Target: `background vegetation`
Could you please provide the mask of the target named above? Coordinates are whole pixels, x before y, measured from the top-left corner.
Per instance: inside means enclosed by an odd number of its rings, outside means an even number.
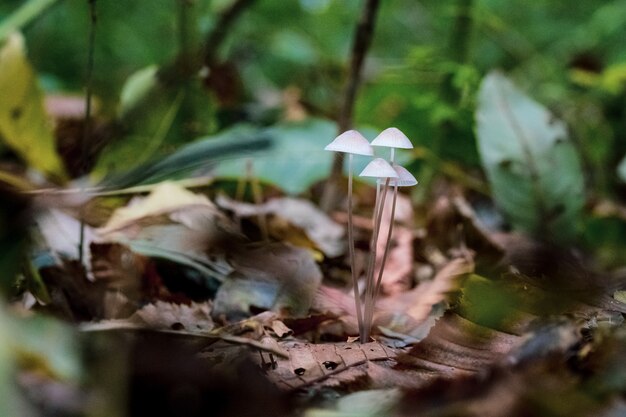
[[[251,158],[265,198],[276,195],[298,195],[319,204],[333,158],[322,149],[336,134],[356,28],[366,2],[354,0],[302,0],[284,1],[216,0],[87,1],[81,0],[4,0],[0,5],[0,169],[2,205],[0,216],[0,268],[5,304],[13,303],[23,290],[24,268],[38,271],[37,254],[27,250],[35,203],[29,191],[56,187],[77,188],[96,186],[108,192],[169,179],[217,176],[206,192],[235,194],[237,179],[251,176],[245,164]],[[531,5],[520,0],[381,0],[354,107],[353,125],[370,139],[387,126],[399,127],[413,142],[415,148],[401,156],[421,184],[411,194],[418,226],[424,226],[432,212],[432,203],[448,186],[462,189],[482,222],[492,231],[517,231],[583,254],[598,270],[612,273],[623,269],[626,250],[626,43],[626,0],[572,2],[555,0],[535,0]],[[541,138],[529,161],[539,179],[527,173],[529,160],[510,147],[506,158],[492,153],[510,132],[491,111],[490,88],[501,91],[521,125]],[[9,365],[15,359],[0,341],[0,415],[20,415],[25,406],[2,400],[13,396]],[[46,353],[59,375],[72,381],[84,378],[80,364],[65,360],[84,347],[77,342]],[[16,329],[11,313],[0,313],[0,338],[21,346],[35,346],[31,332],[41,332],[40,323]],[[113,209],[125,200],[112,198],[101,211],[82,208],[88,224],[101,225]],[[53,321],[45,325],[57,335],[72,331]],[[563,134],[550,143],[550,129],[562,121]],[[84,120],[86,90],[92,95],[90,120]],[[510,190],[536,190],[519,196]],[[42,205],[57,205],[52,197]],[[562,140],[569,148],[560,154]]]

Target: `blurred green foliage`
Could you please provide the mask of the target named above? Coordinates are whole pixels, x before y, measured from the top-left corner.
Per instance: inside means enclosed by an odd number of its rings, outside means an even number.
[[[406,159],[427,194],[431,176],[445,174],[467,186],[467,178],[490,183],[493,196],[514,227],[531,232],[557,232],[582,245],[606,268],[623,267],[626,250],[626,223],[618,211],[601,216],[588,208],[606,198],[622,209],[626,203],[626,43],[626,0],[592,0],[581,2],[534,0],[531,5],[521,0],[383,0],[355,108],[355,125],[370,137],[390,125],[402,129],[416,146]],[[205,172],[220,158],[230,158],[215,170],[224,178],[244,176],[248,151],[265,146],[257,140],[267,135],[277,147],[254,158],[253,174],[289,193],[302,193],[327,176],[332,156],[321,149],[336,134],[334,125],[346,75],[353,35],[364,2],[360,0],[253,1],[228,27],[219,27],[220,18],[236,0],[168,0],[106,1],[97,1],[94,85],[96,101],[94,156],[89,169],[94,181],[106,178],[104,184],[114,188]],[[541,186],[553,198],[559,184],[569,184],[574,193],[556,196],[550,203],[565,210],[565,215],[545,229],[544,214],[529,197],[526,178],[492,175],[501,162],[484,157],[508,136],[496,130],[498,119],[489,120],[490,138],[479,155],[474,116],[486,74],[500,68],[526,98],[564,122],[568,135],[566,160],[550,164],[554,146],[542,150]],[[35,69],[27,88],[49,95],[84,95],[90,21],[87,0],[3,0],[0,4],[0,48],[7,46],[9,23],[16,24],[25,41],[27,61],[21,62],[22,68]],[[472,274],[464,286],[457,311],[473,321],[494,328],[506,327],[527,301],[507,284]],[[80,379],[79,365],[67,361],[78,358],[74,333],[56,323],[32,322],[23,339],[14,342],[35,357],[46,358],[58,378]],[[14,173],[17,164],[62,177],[65,173],[49,143],[50,132],[38,117],[40,131],[15,138],[0,129],[0,174]],[[27,203],[3,192],[0,213],[0,286],[5,294],[12,292],[26,241]],[[0,342],[0,415],[21,415],[7,399],[14,396],[11,380],[15,350]],[[82,124],[76,132],[57,131],[57,151],[66,164],[79,153]],[[0,304],[0,340],[14,337],[13,322]],[[530,130],[545,130],[552,122],[534,114],[520,119]],[[25,71],[4,72],[4,86],[18,87]],[[250,139],[242,153],[223,151],[239,137]],[[227,31],[223,44],[207,44],[217,29]],[[41,93],[35,93],[29,109],[42,109]],[[1,90],[0,106],[12,107],[10,95]],[[552,299],[546,301],[532,295],[541,307],[559,305]],[[15,15],[23,5],[30,5],[31,15]],[[34,147],[23,138],[44,141]],[[13,108],[0,108],[0,114],[11,114]],[[212,47],[210,62],[204,57]]]
[[[571,142],[580,158],[587,199],[624,199],[624,155],[625,157],[626,49],[621,41],[625,36],[626,0],[580,2],[575,4],[540,0],[530,8],[519,1],[473,0],[420,1],[398,0],[382,3],[356,104],[355,124],[362,129],[377,131],[392,125],[401,128],[416,144],[413,166],[427,193],[431,175],[481,168],[474,131],[474,113],[481,79],[493,68],[503,69],[520,90],[566,123]],[[252,2],[225,27],[218,26],[235,0],[194,1],[158,0],[147,2],[96,2],[97,12],[94,83],[98,119],[113,126],[90,168],[96,179],[166,155],[186,143],[242,125],[260,129],[268,125],[289,133],[292,121],[302,117],[302,112],[319,119],[334,119],[342,92],[355,25],[361,13],[361,1],[301,0],[289,2]],[[47,94],[83,93],[89,30],[88,2],[80,0],[57,1],[32,0],[27,4],[41,7],[21,23],[30,62]],[[289,192],[299,192],[326,175],[328,162],[316,163],[312,153],[307,178],[292,188],[279,180],[286,176],[270,174],[267,179]],[[19,21],[14,13],[24,2],[8,0],[0,4],[0,22]],[[314,129],[316,122],[305,122],[298,137],[333,136],[331,120],[327,129]],[[298,162],[296,138],[284,146],[282,159]],[[580,169],[569,169],[569,173],[556,172],[554,176],[580,183]],[[495,197],[509,215],[516,201]],[[219,29],[225,32],[222,43],[210,45]],[[596,233],[583,233],[588,241]]]

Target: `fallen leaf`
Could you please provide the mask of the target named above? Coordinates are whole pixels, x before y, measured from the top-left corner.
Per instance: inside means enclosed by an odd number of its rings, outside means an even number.
[[[206,276],[220,280],[233,270],[220,255],[227,246],[238,243],[241,238],[230,221],[207,197],[190,192],[172,183],[162,183],[156,187],[148,197],[135,199],[126,207],[116,210],[105,226],[97,230],[98,242],[107,243],[115,242],[128,245],[133,252],[152,257],[163,258],[192,267]],[[212,252],[216,256],[209,256]]]
[[[295,244],[309,240],[328,257],[336,257],[341,255],[345,252],[344,233],[344,228],[335,222],[308,200],[287,197],[271,199],[263,204],[259,205],[237,202],[222,195],[217,198],[216,203],[221,207],[234,212],[236,216],[242,218],[261,215],[270,215],[279,217],[287,221],[291,225],[296,227],[289,229],[284,226],[281,227],[279,221],[270,221],[269,233],[278,240],[285,240]],[[307,239],[295,235],[304,233]]]
[[[464,277],[473,271],[473,261],[463,258],[459,258],[451,261],[439,271],[431,281],[424,282],[414,289],[407,292],[399,293],[393,296],[380,299],[376,302],[373,324],[374,333],[378,330],[387,337],[394,339],[401,346],[415,343],[425,337],[437,318],[441,316],[446,308],[442,303],[449,299],[449,295],[459,289]],[[321,286],[316,295],[314,305],[315,310],[324,313],[329,313],[339,318],[343,326],[343,330],[348,334],[355,334],[357,328],[356,323],[356,313],[353,297],[346,292],[333,288]]]
[[[203,303],[192,303],[188,306],[183,304],[181,305],[157,301],[157,302],[149,304],[136,311],[130,319],[143,323],[147,327],[158,329],[186,330],[190,332],[206,332],[210,331],[215,327],[211,315],[211,304],[207,302]]]
[[[312,303],[315,292],[322,281],[322,274],[309,251],[281,243],[272,243],[243,247],[238,251],[230,253],[230,261],[234,270],[220,287],[215,297],[214,314],[218,315],[222,314],[231,318],[242,318],[251,314],[251,308],[270,310],[278,312],[287,311],[293,316],[301,316],[307,314]]]
[[[352,343],[341,343],[313,344],[296,341],[278,342],[289,358],[278,358],[274,366],[266,371],[267,377],[280,388],[290,390],[298,389],[315,384],[330,385],[349,383],[357,378],[367,376],[367,370],[365,366],[357,371],[353,369],[364,365],[369,361],[392,361],[396,354],[394,350],[376,342],[364,344]],[[347,380],[341,380],[344,373],[350,373]],[[257,363],[261,364],[263,358],[257,358]]]

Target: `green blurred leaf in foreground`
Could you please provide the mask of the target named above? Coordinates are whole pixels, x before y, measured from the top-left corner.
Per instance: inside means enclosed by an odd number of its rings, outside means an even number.
[[[52,128],[44,109],[42,93],[38,85],[33,69],[26,58],[23,38],[18,32],[11,35],[0,50],[0,137],[31,166],[57,179],[66,179],[66,173],[62,163],[56,151]]]
[[[540,234],[546,239],[561,242],[570,239],[575,231],[575,225],[584,202],[582,169],[575,148],[568,138],[565,124],[554,118],[543,106],[527,96],[517,88],[502,73],[492,72],[484,78],[480,88],[476,116],[476,129],[479,151],[491,185],[494,198],[514,227],[536,236]]]

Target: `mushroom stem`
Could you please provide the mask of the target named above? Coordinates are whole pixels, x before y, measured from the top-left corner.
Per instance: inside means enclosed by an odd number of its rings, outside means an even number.
[[[368,260],[368,264],[366,274],[366,288],[364,314],[364,325],[360,337],[361,343],[367,343],[369,339],[373,314],[374,271],[375,267],[377,242],[385,203],[388,186],[390,179],[386,178],[383,188],[382,198],[380,194],[381,184],[377,182],[375,207],[372,219],[373,225],[373,230],[370,245],[370,252]]]
[[[394,222],[395,216],[396,203],[397,201],[398,185],[397,180],[394,186],[393,198],[392,200],[391,217],[387,237],[385,248],[383,255],[379,272],[374,293],[373,299],[376,300],[379,294],[383,275],[384,269],[390,248],[391,244],[391,240]]]
[[[358,280],[355,267],[355,254],[353,230],[353,200],[352,196],[353,182],[352,166],[353,158],[353,154],[348,154],[348,237],[349,257],[354,296],[359,333],[362,333],[363,323],[363,314],[361,305],[360,294],[358,286]]]

